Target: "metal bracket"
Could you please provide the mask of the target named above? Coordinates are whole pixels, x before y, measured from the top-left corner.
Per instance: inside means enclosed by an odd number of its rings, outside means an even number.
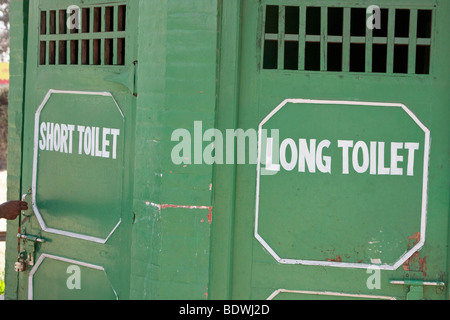
[[[138,62],[134,61],[132,66],[127,69],[123,72],[119,74],[114,75],[104,78],[105,81],[122,84],[123,85],[128,88],[128,89],[133,95],[137,97],[137,91],[136,87],[137,77],[136,78],[137,70],[137,66]]]
[[[391,280],[390,279],[389,284],[409,286],[409,290],[407,294],[407,300],[423,300],[424,298],[423,294],[423,290],[425,286],[429,286],[444,287],[445,283],[441,281],[432,282],[428,281],[416,280],[409,279],[405,280]]]

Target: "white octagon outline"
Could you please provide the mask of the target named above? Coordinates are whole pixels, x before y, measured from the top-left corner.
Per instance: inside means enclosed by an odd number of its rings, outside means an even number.
[[[425,242],[427,211],[428,177],[430,149],[431,140],[430,137],[430,130],[413,114],[411,110],[401,103],[385,103],[369,102],[347,101],[317,100],[305,99],[286,99],[277,107],[260,123],[258,137],[258,154],[257,173],[256,194],[255,217],[255,225],[254,236],[260,243],[272,256],[278,263],[285,264],[292,264],[349,268],[366,269],[375,267],[381,270],[396,270],[415,253],[421,249]],[[401,108],[424,131],[425,135],[422,193],[420,239],[409,251],[405,251],[398,261],[392,265],[388,264],[372,264],[326,261],[294,259],[287,259],[279,257],[277,254],[259,234],[258,229],[259,203],[261,165],[262,139],[262,126],[284,107],[287,103],[300,104],[322,104],[364,106]]]
[[[111,97],[114,103],[121,115],[123,119],[125,118],[123,113],[113,95],[109,92],[94,92],[72,91],[66,91],[50,89],[44,99],[37,111],[35,117],[34,146],[33,166],[32,177],[32,208],[40,225],[42,230],[49,233],[61,235],[73,238],[85,240],[102,244],[105,244],[121,223],[122,219],[120,218],[118,222],[106,238],[100,238],[57,229],[49,228],[46,224],[37,206],[36,201],[37,174],[37,170],[39,154],[39,131],[40,115],[45,106],[52,94],[64,94],[100,96]]]
[[[104,267],[75,260],[48,254],[41,254],[41,255],[32,269],[29,274],[28,279],[28,300],[34,300],[34,291],[33,278],[38,269],[45,259],[49,259],[59,261],[65,262],[73,265],[77,265],[96,270],[103,271],[111,286],[111,288],[117,300],[119,299],[116,291],[113,285],[109,279],[105,270]]]

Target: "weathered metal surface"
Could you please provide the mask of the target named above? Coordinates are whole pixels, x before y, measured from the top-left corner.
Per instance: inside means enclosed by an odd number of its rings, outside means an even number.
[[[273,162],[276,174],[262,175],[251,166],[241,166],[233,170],[219,166],[216,174],[223,182],[216,186],[216,194],[229,200],[219,201],[214,206],[216,228],[212,230],[222,243],[213,243],[213,265],[230,275],[211,284],[211,297],[247,299],[270,297],[279,299],[356,298],[380,298],[407,299],[409,287],[389,284],[389,279],[413,279],[446,284],[438,288],[410,289],[421,293],[425,299],[447,299],[448,249],[447,242],[448,226],[448,129],[442,117],[448,118],[449,60],[439,54],[439,50],[448,50],[448,41],[439,35],[439,31],[448,26],[449,4],[426,1],[392,2],[383,1],[376,3],[388,13],[385,35],[365,30],[363,17],[362,36],[350,23],[354,8],[364,11],[372,2],[333,1],[333,7],[342,8],[341,32],[329,29],[327,23],[336,27],[335,21],[328,20],[330,1],[283,2],[264,1],[260,3],[245,0],[240,7],[229,4],[223,7],[232,15],[239,12],[243,19],[227,20],[224,25],[234,24],[233,34],[240,34],[240,42],[234,42],[225,36],[221,39],[230,47],[221,58],[231,67],[236,60],[240,71],[236,76],[232,67],[220,79],[237,79],[235,88],[221,82],[219,88],[231,98],[219,100],[219,122],[239,128],[259,128],[271,130],[279,128],[279,143],[285,142],[286,157],[278,172],[279,162]],[[417,176],[381,175],[364,166],[363,153],[348,156],[349,170],[343,170],[343,150],[335,147],[340,139],[353,141],[353,146],[362,141],[358,147],[370,151],[370,142],[385,142],[385,167],[391,167],[392,143],[405,140],[398,135],[414,129],[405,136],[421,144]],[[430,74],[421,74],[415,66],[423,59],[413,47],[419,43],[431,46]],[[398,114],[384,114],[382,103],[404,105],[426,129],[422,131],[406,113],[404,119]],[[433,30],[425,42],[423,29],[415,29],[423,22],[415,21],[421,10],[432,10]],[[299,165],[302,156],[301,143],[309,148],[313,139],[317,150],[320,142],[325,142],[315,160]],[[396,9],[408,9],[410,19],[406,26],[406,36],[397,34],[395,25],[402,25],[400,17],[395,24]],[[405,73],[400,74],[397,45],[409,37]],[[387,45],[387,56],[381,57],[371,47],[383,43]],[[369,285],[376,273],[369,266],[379,270],[379,289]],[[362,67],[356,72],[352,71],[356,57],[362,58]],[[364,53],[354,56],[354,44],[362,43]],[[424,143],[428,130],[431,138],[429,158]],[[355,104],[355,109],[347,113],[344,105],[350,102]],[[381,73],[378,63],[384,59],[385,70]],[[379,106],[366,113],[368,105],[363,102]],[[308,26],[308,19],[313,19],[318,27]],[[222,249],[226,253],[218,256],[214,251]],[[311,14],[306,11],[308,7],[317,7]],[[286,106],[276,112],[277,107],[287,101]],[[327,165],[326,160],[331,161],[331,173]],[[339,43],[338,48],[326,44]],[[235,98],[237,108],[231,110]],[[260,168],[267,169],[267,160]],[[233,256],[231,264],[225,257]],[[403,179],[404,187],[397,185]],[[334,54],[339,54],[337,63]],[[262,149],[262,160],[266,160]],[[404,162],[401,167],[408,170]]]
[[[8,232],[6,274],[8,299],[268,299],[448,299],[449,167],[449,52],[450,3],[435,0],[379,1],[382,29],[366,31],[368,1],[284,1],[138,0],[122,1],[24,0],[11,3],[12,34],[8,198],[13,199],[29,191],[30,209],[17,221],[8,223],[8,229],[46,240],[43,244],[16,238],[17,232]],[[188,158],[185,164],[175,164],[171,159],[173,131],[181,128],[195,134],[195,121],[205,130],[278,129],[283,159],[265,154],[271,144],[256,135],[261,154],[257,163],[211,165]],[[79,32],[66,29],[66,9],[73,4],[81,8]],[[22,273],[13,272],[19,255],[28,264]]]

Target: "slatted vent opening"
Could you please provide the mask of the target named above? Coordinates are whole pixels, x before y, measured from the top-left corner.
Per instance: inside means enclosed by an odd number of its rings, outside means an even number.
[[[263,69],[310,71],[353,72],[399,74],[429,74],[432,38],[432,30],[433,10],[425,9],[381,8],[380,28],[367,28],[367,20],[372,15],[367,13],[367,8],[319,7],[308,7],[273,5],[267,5],[265,8]]]
[[[52,10],[41,10],[40,15],[40,28],[39,32],[40,46],[39,61],[40,65],[58,65],[119,66],[125,64],[126,20],[126,4],[121,5],[90,7],[79,8],[78,12],[75,9],[71,10],[66,9]],[[78,13],[78,28],[69,28],[67,23],[68,19],[76,17]],[[72,19],[72,25],[76,26],[75,19]]]

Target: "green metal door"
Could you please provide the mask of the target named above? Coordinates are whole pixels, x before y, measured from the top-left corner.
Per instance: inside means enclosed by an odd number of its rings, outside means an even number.
[[[25,200],[31,204],[30,209],[21,216],[17,267],[24,270],[18,273],[17,298],[22,299],[125,299],[129,296],[129,253],[132,220],[131,201],[134,112],[135,36],[135,19],[130,19],[136,8],[134,1],[30,1],[27,76],[25,99],[23,165],[22,188]]]
[[[436,31],[449,29],[450,4],[431,0],[430,1],[379,1],[374,8],[371,1],[242,1],[242,6],[224,5],[222,27],[230,34],[238,35],[235,41],[222,37],[222,68],[221,81],[239,80],[235,88],[223,84],[220,88],[218,127],[257,130],[258,156],[256,165],[249,163],[235,167],[218,167],[216,179],[223,183],[216,192],[216,224],[222,223],[221,230],[216,229],[213,250],[222,250],[222,255],[215,255],[213,265],[225,278],[213,277],[211,295],[239,299],[411,299],[415,298],[438,299],[448,298],[446,291],[448,254],[448,201],[449,189],[448,154],[449,80],[448,37]],[[230,71],[233,64],[239,68],[239,74]],[[226,19],[241,14],[241,20]],[[233,103],[237,104],[235,110],[228,108]]]

